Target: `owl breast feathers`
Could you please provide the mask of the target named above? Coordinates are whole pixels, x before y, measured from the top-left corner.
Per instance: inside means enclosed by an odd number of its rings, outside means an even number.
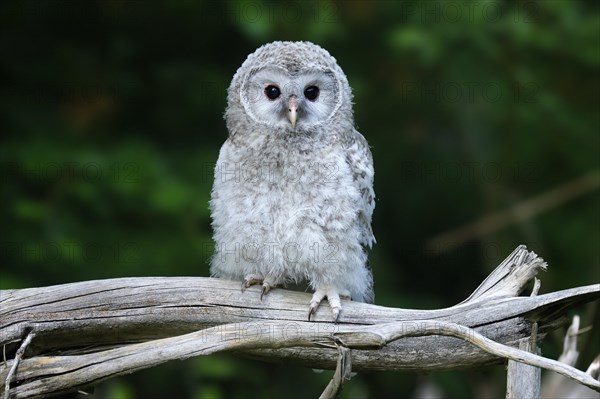
[[[367,303],[373,301],[372,278],[367,259],[367,250],[375,241],[371,228],[371,218],[374,207],[373,178],[374,174],[372,157],[366,140],[354,127],[351,90],[345,75],[332,56],[319,46],[308,42],[275,42],[262,46],[249,56],[235,74],[228,90],[228,104],[225,115],[229,136],[220,151],[210,203],[216,248],[211,263],[212,276],[241,280],[244,288],[260,283],[264,295],[274,286],[306,281],[315,291],[309,306],[309,320],[323,299],[327,298],[336,321],[341,311],[340,296]]]

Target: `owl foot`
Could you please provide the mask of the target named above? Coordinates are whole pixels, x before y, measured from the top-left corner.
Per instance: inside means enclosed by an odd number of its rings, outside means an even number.
[[[262,285],[261,295],[260,299],[262,300],[264,295],[266,295],[272,288],[276,287],[276,283],[269,280],[256,275],[248,275],[243,279],[241,289],[243,293],[247,287],[248,288],[253,285]]]
[[[309,308],[308,321],[310,321],[312,315],[314,315],[320,304],[323,300],[326,297],[329,304],[331,308],[334,322],[337,322],[341,311],[341,297],[345,299],[348,298],[349,300],[349,296],[345,295],[340,295],[337,288],[329,286],[324,286],[326,287],[321,287],[316,290],[312,297]]]
[[[263,296],[267,294],[271,289],[275,287],[275,285],[271,285],[267,282],[265,280],[262,285],[261,295],[260,297],[261,301],[263,300]]]
[[[241,287],[241,291],[243,292],[248,288],[254,285],[262,285],[264,280],[262,277],[255,275],[247,275],[242,282]]]

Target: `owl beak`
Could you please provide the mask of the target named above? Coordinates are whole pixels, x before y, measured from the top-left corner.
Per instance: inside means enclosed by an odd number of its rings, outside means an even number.
[[[288,113],[287,115],[290,122],[292,126],[292,128],[295,128],[297,119],[297,98],[294,94],[289,97],[288,104]]]

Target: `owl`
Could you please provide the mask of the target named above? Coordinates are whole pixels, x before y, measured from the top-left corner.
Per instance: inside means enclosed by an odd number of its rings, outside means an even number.
[[[234,76],[228,90],[225,118],[229,134],[220,151],[216,166],[210,203],[215,249],[211,262],[211,276],[242,281],[242,291],[253,285],[262,285],[261,298],[274,287],[290,283],[299,284],[305,283],[315,291],[308,306],[308,321],[324,299],[329,303],[334,321],[338,320],[341,310],[341,298],[364,302],[373,302],[372,275],[368,265],[367,250],[376,242],[370,225],[374,206],[374,173],[372,157],[367,141],[354,127],[351,89],[344,73],[332,56],[321,47],[309,42],[277,42],[264,45],[248,56]]]

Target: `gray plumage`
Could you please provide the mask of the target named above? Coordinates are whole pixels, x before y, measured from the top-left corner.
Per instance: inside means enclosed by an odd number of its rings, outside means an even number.
[[[256,284],[263,284],[263,295],[276,285],[306,281],[315,291],[309,307],[309,319],[324,298],[328,298],[335,320],[341,311],[340,295],[364,302],[373,301],[372,276],[367,264],[367,250],[375,241],[370,225],[374,202],[372,157],[366,140],[354,127],[351,90],[345,75],[332,56],[319,46],[308,42],[275,42],[262,46],[249,56],[235,74],[228,90],[228,104],[225,114],[229,136],[220,151],[210,203],[216,250],[211,262],[212,276],[242,280],[244,288]]]

